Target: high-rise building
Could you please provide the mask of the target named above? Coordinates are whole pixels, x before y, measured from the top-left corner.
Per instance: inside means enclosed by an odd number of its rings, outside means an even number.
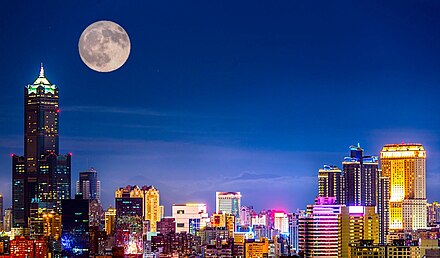
[[[374,244],[379,244],[379,218],[375,210],[374,206],[347,206],[341,208],[341,213],[339,216],[339,257],[346,258],[350,257],[349,255],[350,245],[358,244],[363,240],[372,240]]]
[[[75,199],[62,200],[62,228],[61,241],[63,256],[70,257],[88,257],[90,249],[89,226],[89,200],[83,199],[81,195],[77,195]]]
[[[389,207],[390,191],[390,187],[389,178],[381,176],[379,179],[379,186],[378,197],[377,210],[379,217],[379,244],[386,244],[387,236],[389,232]],[[381,170],[379,173],[382,174]]]
[[[344,178],[342,176],[342,171],[336,166],[328,165],[324,165],[323,168],[319,169],[318,176],[318,197],[335,197],[337,205],[338,204],[346,202],[341,200],[345,199],[344,198],[343,183]]]
[[[8,232],[11,231],[13,221],[12,216],[12,208],[7,208],[6,210],[5,208],[3,223],[4,231]]]
[[[389,213],[390,211],[390,230],[416,230],[426,228],[426,224],[427,220],[426,215],[426,152],[424,148],[421,144],[388,144],[383,147],[381,153],[381,161],[382,175],[389,178],[390,188]]]
[[[307,205],[307,212],[299,215],[299,250],[304,253],[304,257],[338,257],[339,247],[339,216],[341,213],[341,208],[345,206],[336,203],[336,197],[318,197],[316,200],[314,205]]]
[[[175,230],[176,233],[186,232],[195,235],[196,231],[200,230],[201,227],[205,227],[207,222],[209,221],[209,217],[206,204],[194,203],[188,203],[186,204],[174,204],[172,207],[172,217],[175,218],[176,229]]]
[[[252,226],[252,217],[254,214],[253,207],[251,206],[241,206],[240,213],[240,218],[239,222],[240,226]]]
[[[150,227],[150,232],[156,232],[156,224],[163,216],[163,207],[160,203],[160,194],[158,189],[153,186],[142,186],[142,188],[136,185],[133,186],[128,186],[118,189],[115,193],[115,197],[118,198],[122,197],[122,195],[126,196],[130,196],[130,198],[142,198],[142,205],[141,203],[142,210],[142,220],[149,221]]]
[[[376,206],[378,183],[378,156],[364,156],[364,150],[359,146],[350,146],[350,156],[344,158],[343,164],[344,178],[345,200],[344,204],[348,206]]]
[[[146,220],[150,222],[150,231],[152,232],[156,232],[156,228],[157,224],[161,219],[163,215],[162,212],[163,208],[160,204],[160,194],[158,189],[153,186],[143,186],[142,189],[144,196],[143,200],[144,210],[144,220]]]
[[[434,227],[440,224],[440,205],[438,202],[435,202],[431,203],[427,203],[427,223],[429,227]]]
[[[115,236],[116,240],[116,246],[124,248],[124,255],[135,255],[142,254],[143,250],[143,243],[142,239],[143,229],[143,211],[144,195],[142,190],[137,186],[127,186],[124,188],[120,188],[115,192],[116,214]]]
[[[83,199],[100,200],[101,183],[98,179],[97,172],[93,167],[88,170],[83,172],[79,172],[79,179],[76,183],[76,195],[81,194],[83,197]]]
[[[239,222],[240,217],[241,197],[241,193],[239,192],[216,192],[216,213],[219,213],[232,214],[236,217],[236,221]]]
[[[107,234],[108,235],[112,235],[115,229],[116,215],[116,208],[109,207],[105,212],[104,215],[104,228]]]
[[[295,251],[296,253],[298,250],[298,222],[299,214],[291,213],[288,214],[289,224],[289,234],[288,238],[291,249]]]
[[[288,214],[282,211],[278,211],[274,212],[274,229],[278,230],[280,234],[288,235],[289,233],[289,223]]]
[[[41,207],[45,207],[48,209],[54,209],[59,213],[61,206],[61,199],[70,199],[71,179],[71,154],[59,155],[59,106],[58,108],[59,94],[58,87],[50,83],[45,75],[43,66],[41,66],[40,73],[36,80],[31,84],[26,86],[24,92],[25,103],[24,106],[25,117],[24,126],[24,156],[12,155],[12,171],[13,227],[27,227],[30,214],[31,203],[37,203]]]

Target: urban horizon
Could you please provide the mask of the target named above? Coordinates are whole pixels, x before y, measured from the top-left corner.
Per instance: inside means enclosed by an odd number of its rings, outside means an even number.
[[[126,255],[149,257],[311,257],[323,255],[346,258],[362,258],[374,252],[377,257],[394,257],[400,251],[415,258],[440,256],[440,110],[438,103],[440,56],[440,3],[430,0],[420,3],[414,1],[388,2],[295,2],[283,0],[275,4],[251,1],[211,3],[169,2],[99,2],[58,3],[46,1],[25,4],[9,2],[3,7],[1,70],[5,90],[0,96],[0,257],[19,255],[64,257],[83,256],[122,257]]]

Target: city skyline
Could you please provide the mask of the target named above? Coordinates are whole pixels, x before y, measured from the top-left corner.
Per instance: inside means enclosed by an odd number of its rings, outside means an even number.
[[[317,172],[325,163],[342,167],[342,161],[350,146],[359,142],[369,155],[378,155],[385,144],[407,142],[422,143],[427,151],[427,197],[430,202],[439,200],[440,164],[438,129],[440,122],[435,97],[438,92],[438,47],[431,44],[440,38],[435,29],[440,19],[434,16],[437,6],[404,4],[400,5],[373,3],[365,15],[362,3],[350,3],[347,7],[327,4],[315,9],[307,4],[289,4],[285,11],[278,7],[271,7],[263,12],[263,6],[240,4],[232,11],[227,3],[218,6],[202,5],[192,11],[178,3],[168,14],[166,4],[156,3],[145,11],[152,15],[142,19],[122,14],[133,10],[124,6],[120,14],[108,6],[98,10],[98,16],[121,23],[130,35],[133,43],[132,55],[124,67],[111,74],[96,74],[82,64],[77,52],[77,43],[80,33],[89,23],[98,20],[95,13],[80,15],[78,7],[71,7],[65,23],[59,23],[66,10],[47,4],[48,11],[55,13],[54,20],[42,18],[29,25],[29,21],[14,22],[32,12],[36,4],[30,4],[18,15],[6,14],[2,44],[10,53],[1,52],[1,58],[10,62],[2,64],[7,92],[1,95],[1,135],[0,179],[5,209],[11,204],[11,171],[9,154],[22,155],[23,123],[22,88],[36,79],[40,62],[44,62],[48,79],[60,88],[60,153],[72,152],[72,180],[76,181],[78,174],[93,165],[99,172],[104,207],[113,204],[114,190],[125,185],[153,185],[160,190],[166,214],[170,216],[172,203],[200,202],[208,204],[208,212],[214,211],[215,191],[236,191],[242,193],[242,205],[252,205],[258,209],[281,209],[293,211],[310,203],[317,194]],[[146,37],[138,24],[159,20],[159,14],[176,20],[165,25],[151,26],[151,38]],[[23,44],[27,38],[58,39],[36,42],[24,49]],[[195,15],[180,25],[176,21],[187,16],[178,7]],[[271,190],[280,203],[275,203],[261,193]],[[310,19],[299,14],[300,10],[316,11]],[[248,22],[239,15],[249,6]],[[317,49],[317,40],[333,36]],[[330,8],[334,15],[322,16],[324,8]],[[373,16],[380,21],[368,20],[369,26],[362,27],[363,22]],[[268,20],[260,21],[258,14],[266,13]],[[232,16],[229,22],[221,23],[226,17],[223,11]],[[14,8],[15,3],[8,3],[5,9]],[[115,178],[123,171],[128,177]],[[421,19],[421,14],[428,16],[432,20]],[[403,100],[408,106],[394,104]],[[100,7],[100,3],[93,3],[92,8]],[[210,10],[211,19],[203,9]],[[389,17],[382,16],[387,11],[391,12]],[[405,16],[411,10],[414,16]],[[364,33],[356,32],[363,27]]]

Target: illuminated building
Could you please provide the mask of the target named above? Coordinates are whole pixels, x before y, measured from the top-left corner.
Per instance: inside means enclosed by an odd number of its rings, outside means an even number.
[[[211,215],[210,222],[210,227],[219,228],[224,228],[226,229],[228,233],[228,237],[232,237],[234,236],[235,226],[235,216],[232,214],[221,214],[215,213]]]
[[[3,223],[4,231],[8,232],[11,231],[12,223],[13,219],[12,218],[12,208],[7,208],[6,210],[5,208]]]
[[[163,216],[163,206],[160,205],[160,197],[159,190],[153,186],[142,186],[142,188],[136,185],[132,186],[127,186],[116,190],[115,195],[116,198],[122,197],[122,195],[126,196],[125,198],[142,198],[142,219],[150,222],[150,232],[156,232],[156,224]]]
[[[343,205],[336,204],[336,197],[318,197],[315,201],[315,205],[307,205],[307,212],[299,215],[299,249],[304,253],[304,257],[338,257],[339,243],[339,216]]]
[[[116,213],[116,208],[109,207],[105,213],[104,214],[104,223],[105,223],[104,227],[107,234],[108,235],[112,235],[115,229]]]
[[[217,239],[219,239],[226,240],[230,238],[229,235],[229,231],[224,227],[205,227],[200,230],[201,243],[202,245],[211,244]]]
[[[120,188],[115,192],[116,214],[115,236],[116,240],[116,246],[124,248],[124,255],[133,255],[142,254],[143,250],[143,243],[142,239],[143,231],[143,197],[144,195],[142,190],[137,186],[128,186],[124,188]]]
[[[10,243],[10,256],[13,257],[26,257],[41,258],[45,258],[47,255],[47,251],[45,242],[42,240],[32,240],[28,239],[23,236],[18,236],[11,240]]]
[[[345,200],[344,204],[348,206],[376,206],[377,193],[378,187],[378,156],[364,156],[364,150],[358,146],[350,146],[350,156],[344,158],[343,163],[345,196]]]
[[[0,257],[11,257],[9,256],[10,248],[10,237],[7,235],[0,235]]]
[[[287,214],[284,212],[275,212],[274,215],[274,228],[280,232],[281,234],[285,234],[285,235],[289,234],[289,220]]]
[[[254,214],[253,207],[251,206],[241,206],[240,211],[240,216],[239,225],[244,226],[252,226],[252,215]]]
[[[339,257],[349,257],[350,245],[357,244],[364,240],[372,240],[374,244],[379,244],[379,218],[375,211],[375,206],[345,206],[341,208],[341,212],[339,216]]]
[[[79,194],[83,196],[83,199],[100,200],[101,183],[98,179],[97,172],[93,167],[90,170],[82,172],[79,173],[79,179],[76,183],[76,192],[77,196]]]
[[[45,209],[38,208],[36,209],[31,209],[31,213],[32,215],[30,219],[29,225],[30,229],[30,235],[32,239],[40,239],[43,237],[46,239],[51,239],[57,241],[61,238],[61,215],[52,210],[53,211],[48,211]]]
[[[382,175],[389,178],[390,182],[390,210],[389,208],[390,215],[389,230],[414,230],[426,228],[426,224],[427,220],[426,215],[426,152],[424,148],[421,144],[390,144],[383,147],[381,153],[381,157]]]
[[[377,211],[379,216],[379,244],[385,244],[386,242],[387,236],[389,232],[389,209],[390,189],[389,178],[381,176],[379,179]],[[382,174],[381,170],[379,173]]]
[[[83,199],[81,195],[77,195],[75,199],[62,200],[62,223],[61,246],[63,255],[70,257],[77,256],[88,257],[90,249],[89,226],[89,200]]]
[[[438,202],[435,202],[431,203],[427,203],[427,222],[428,226],[433,227],[434,227],[439,224],[440,224],[440,205]]]
[[[60,212],[61,204],[61,199],[70,199],[71,177],[71,154],[59,155],[59,128],[58,87],[50,83],[45,76],[43,66],[41,66],[40,73],[34,83],[26,86],[24,92],[25,103],[24,110],[25,114],[24,129],[24,156],[12,155],[12,179],[13,227],[27,227],[31,203],[38,203],[42,206]]]
[[[385,258],[385,246],[383,245],[374,244],[372,240],[363,240],[358,243],[350,245],[350,253],[349,257],[354,258]]]
[[[176,233],[185,232],[189,233],[194,235],[196,231],[200,230],[200,228],[206,226],[206,222],[209,221],[209,216],[208,216],[206,204],[189,203],[187,204],[174,204],[172,207],[172,217],[174,217],[176,221]]]
[[[236,217],[236,221],[239,222],[240,217],[241,197],[241,193],[239,192],[216,192],[216,213],[225,213],[232,214]]]
[[[325,164],[323,168],[319,169],[318,174],[318,197],[335,197],[337,204],[343,203],[344,196],[343,185],[343,181],[344,179],[341,174],[341,170],[338,167]]]
[[[298,233],[299,235],[298,228],[298,222],[299,214],[291,213],[288,214],[289,232],[289,237],[288,235],[289,243],[294,251],[298,251]]]
[[[176,222],[175,218],[171,217],[172,218],[163,218],[158,222],[157,223],[157,232],[158,232],[166,236],[170,234],[172,234],[176,233]]]
[[[245,257],[248,258],[253,258],[268,257],[269,251],[269,240],[266,238],[262,238],[258,241],[252,240],[246,240],[244,245]]]
[[[157,189],[153,186],[143,186],[142,189],[144,193],[144,220],[150,221],[150,231],[152,232],[156,232],[156,223],[159,222],[162,217],[162,209],[163,209],[160,205],[160,197],[159,190]]]

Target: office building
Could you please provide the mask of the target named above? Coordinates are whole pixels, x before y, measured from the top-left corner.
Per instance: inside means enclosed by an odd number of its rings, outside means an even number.
[[[88,171],[80,172],[79,175],[79,179],[76,183],[76,195],[80,194],[81,195],[83,196],[83,199],[100,200],[101,183],[98,179],[97,171],[92,167]]]
[[[275,212],[274,213],[274,229],[279,231],[278,232],[281,234],[288,235],[289,233],[289,221],[288,214],[282,211],[277,211]]]
[[[143,250],[143,242],[142,238],[143,232],[143,211],[144,195],[142,190],[137,186],[127,186],[124,188],[120,188],[115,192],[116,214],[115,236],[116,240],[116,246],[124,248],[124,255],[135,255],[142,254]]]
[[[142,203],[141,205],[142,209],[142,219],[149,222],[150,232],[156,232],[156,224],[163,216],[163,207],[160,203],[160,194],[158,189],[153,186],[144,186],[140,187],[136,185],[132,186],[127,186],[116,190],[115,195],[116,198],[122,197],[123,194],[127,199],[129,195],[131,199],[132,198],[142,198]]]
[[[216,192],[216,213],[219,213],[232,214],[236,217],[236,221],[239,223],[240,216],[241,200],[241,193],[239,192]]]
[[[426,228],[427,219],[426,204],[426,152],[424,148],[421,144],[388,144],[383,147],[381,153],[381,161],[382,175],[389,178],[390,190],[389,210],[390,214],[389,230],[416,230]]]
[[[341,212],[339,216],[339,253],[338,257],[347,258],[349,257],[350,247],[352,245],[356,245],[360,243],[364,240],[371,240],[375,244],[379,244],[379,216],[376,214],[374,206],[345,206],[341,208]]]
[[[192,203],[188,203],[186,204],[174,204],[172,207],[172,217],[175,218],[176,226],[176,233],[186,232],[195,235],[196,231],[200,230],[201,227],[205,227],[209,219],[207,208],[206,204]]]
[[[342,176],[342,171],[338,167],[330,165],[324,165],[323,168],[319,169],[318,174],[318,197],[336,197],[336,203],[339,204],[346,201],[340,201],[344,199],[343,182],[344,178]]]
[[[304,253],[304,257],[338,257],[339,247],[339,216],[341,213],[341,209],[344,205],[336,204],[336,197],[318,197],[315,201],[315,205],[307,205],[307,212],[299,215],[298,223],[299,231],[299,250]]]
[[[378,197],[377,210],[379,217],[379,244],[386,244],[388,233],[389,235],[389,207],[390,191],[390,187],[389,178],[381,176],[379,179],[379,186]],[[379,174],[382,174],[381,170]]]
[[[11,231],[13,221],[12,216],[12,207],[5,209],[3,223],[4,231],[8,232]]]
[[[116,215],[116,208],[109,207],[107,210],[104,214],[104,228],[108,236],[113,234],[115,229]]]
[[[344,158],[343,163],[345,198],[344,204],[348,206],[376,206],[378,185],[378,156],[364,156],[364,150],[359,146],[350,146],[350,156]]]
[[[438,225],[440,225],[440,205],[438,202],[434,202],[432,203],[427,203],[427,225],[430,227],[434,227]]]
[[[69,257],[77,256],[84,257],[88,257],[90,249],[89,226],[89,200],[83,199],[81,195],[77,195],[75,199],[62,200],[62,231],[61,236],[62,254]]]
[[[43,66],[41,66],[38,78],[31,84],[26,86],[24,91],[24,110],[25,114],[24,127],[24,156],[12,155],[12,179],[13,227],[27,227],[29,219],[31,203],[38,203],[40,207],[44,207],[48,209],[55,209],[56,212],[60,212],[61,204],[61,200],[70,198],[71,178],[71,154],[59,155],[59,113],[58,100],[59,94],[58,87],[50,83],[45,75]]]

